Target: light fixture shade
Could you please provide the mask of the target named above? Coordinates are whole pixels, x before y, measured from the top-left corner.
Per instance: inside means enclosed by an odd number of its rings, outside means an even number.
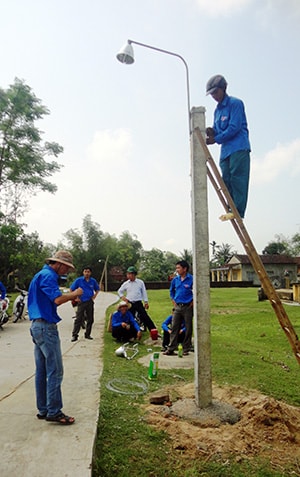
[[[126,43],[121,49],[116,56],[118,60],[122,63],[128,64],[132,64],[134,61],[134,53],[132,45],[130,43]]]

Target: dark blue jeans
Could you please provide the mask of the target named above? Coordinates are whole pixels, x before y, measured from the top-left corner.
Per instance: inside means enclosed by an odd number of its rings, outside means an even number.
[[[35,381],[37,409],[41,415],[55,416],[60,412],[63,406],[62,400],[61,387],[63,376],[63,369],[61,349],[60,344],[60,340],[56,324],[46,322],[45,320],[41,321],[33,320],[31,325],[30,332],[35,345],[34,349],[34,353],[36,368]]]

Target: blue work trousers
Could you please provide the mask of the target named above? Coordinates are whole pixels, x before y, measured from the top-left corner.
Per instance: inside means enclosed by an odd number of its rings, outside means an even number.
[[[250,155],[249,151],[244,150],[240,151],[237,151],[221,161],[220,166],[222,172],[222,176],[226,186],[241,217],[244,218],[248,196],[248,192],[250,168]]]

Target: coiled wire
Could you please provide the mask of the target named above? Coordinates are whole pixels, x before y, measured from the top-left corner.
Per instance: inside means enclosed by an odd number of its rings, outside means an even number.
[[[121,394],[128,395],[143,395],[148,391],[149,385],[148,381],[142,376],[143,382],[139,382],[126,379],[116,378],[110,381],[106,384],[106,388],[111,391]]]

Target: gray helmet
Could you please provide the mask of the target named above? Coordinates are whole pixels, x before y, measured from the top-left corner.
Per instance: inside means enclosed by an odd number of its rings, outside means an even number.
[[[208,95],[213,93],[217,88],[221,88],[224,91],[226,91],[227,86],[227,82],[223,76],[218,74],[219,75],[215,75],[208,80],[206,87],[206,94]]]

